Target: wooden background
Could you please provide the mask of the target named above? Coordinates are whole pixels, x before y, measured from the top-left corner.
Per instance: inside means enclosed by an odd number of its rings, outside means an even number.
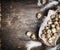
[[[2,7],[1,5],[2,11],[2,23],[1,27],[2,25],[1,31],[2,29],[2,33],[1,36],[2,34],[1,38],[2,42],[2,46],[3,50],[15,50],[19,49],[22,50],[22,49],[25,50],[25,48],[23,49],[23,48],[28,41],[31,40],[30,38],[25,35],[26,31],[32,31],[34,33],[38,33],[38,30],[40,25],[38,25],[42,22],[40,21],[36,18],[36,13],[39,12],[40,8],[35,4],[37,4],[37,0],[22,0],[18,1],[20,0],[16,1],[18,0],[11,1],[13,0],[8,1],[4,1],[6,0],[2,1]]]

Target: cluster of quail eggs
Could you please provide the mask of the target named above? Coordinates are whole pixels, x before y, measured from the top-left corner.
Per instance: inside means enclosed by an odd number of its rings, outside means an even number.
[[[56,43],[59,37],[60,33],[60,13],[58,12],[55,14],[51,15],[51,21],[50,19],[47,23],[47,26],[43,29],[45,30],[42,30],[43,33],[41,35],[43,41],[46,45],[51,46],[52,46],[56,45]]]

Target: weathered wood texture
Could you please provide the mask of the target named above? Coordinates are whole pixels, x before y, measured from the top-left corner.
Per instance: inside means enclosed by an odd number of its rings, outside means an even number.
[[[12,50],[17,48],[21,48],[21,47],[23,48],[25,44],[27,43],[27,41],[32,40],[25,35],[26,31],[31,31],[35,33],[38,33],[37,30],[39,26],[40,21],[38,21],[38,19],[36,17],[36,13],[39,12],[40,8],[37,7],[36,3],[34,3],[34,1],[33,2],[31,1],[31,2],[21,2],[19,1],[20,2],[8,1],[7,3],[6,1],[2,2],[2,27],[1,30],[2,30],[2,36],[1,37],[2,37],[2,46],[3,46],[3,48],[5,48],[6,50],[9,50],[9,49]],[[32,2],[32,3],[31,3]],[[10,48],[11,47],[11,48]],[[24,50],[25,50],[25,49]]]

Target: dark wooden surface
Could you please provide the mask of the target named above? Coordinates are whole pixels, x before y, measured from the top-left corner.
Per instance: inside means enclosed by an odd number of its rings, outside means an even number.
[[[23,1],[25,2],[21,1],[3,1],[2,4],[2,26],[1,31],[2,29],[2,35],[1,33],[2,37],[1,35],[2,39],[2,42],[3,50],[16,50],[17,48],[20,49],[18,48],[22,49],[29,40],[32,40],[30,38],[25,35],[26,31],[32,31],[34,33],[38,33],[38,30],[37,32],[39,25],[39,23],[42,21],[38,21],[38,19],[36,17],[36,13],[39,12],[40,8],[38,7],[37,6],[35,2],[33,1]],[[25,49],[24,48],[24,50],[25,50]]]

